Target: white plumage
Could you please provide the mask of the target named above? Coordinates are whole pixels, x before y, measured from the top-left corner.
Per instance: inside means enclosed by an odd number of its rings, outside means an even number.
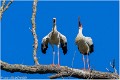
[[[53,18],[53,27],[51,32],[46,36],[42,39],[41,48],[42,53],[44,53],[45,54],[48,47],[48,43],[52,46],[53,52],[53,66],[54,64],[54,55],[55,57],[54,45],[57,45],[58,49],[58,66],[59,64],[59,52],[60,44],[64,54],[64,56],[67,52],[67,41],[66,37],[59,32],[57,31],[56,22],[56,18]]]
[[[83,30],[82,25],[80,22],[79,17],[78,19],[79,27],[79,31],[75,40],[76,45],[78,46],[78,50],[79,50],[81,54],[83,54],[84,70],[85,68],[85,62],[84,55],[87,55],[87,58],[88,68],[90,68],[89,63],[88,55],[94,51],[93,41],[92,41],[91,37],[85,37],[82,33],[82,28]]]

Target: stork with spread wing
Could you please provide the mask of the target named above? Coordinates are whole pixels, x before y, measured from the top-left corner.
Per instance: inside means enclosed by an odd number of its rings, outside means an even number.
[[[46,36],[42,39],[41,48],[42,53],[44,53],[45,54],[48,47],[48,43],[52,46],[53,52],[53,64],[51,65],[54,65],[54,60],[55,56],[54,45],[57,45],[58,49],[58,66],[60,66],[60,57],[59,59],[60,55],[59,48],[61,47],[65,56],[66,52],[67,54],[67,41],[66,37],[59,32],[57,31],[56,22],[56,18],[53,18],[53,27],[51,32]]]

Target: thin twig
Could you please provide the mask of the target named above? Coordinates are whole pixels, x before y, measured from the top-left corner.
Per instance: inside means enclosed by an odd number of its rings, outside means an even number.
[[[76,51],[75,50],[74,55],[72,61],[72,65],[71,66],[73,67],[75,55]]]
[[[111,73],[113,72],[111,71],[110,71],[107,67],[106,69],[107,71]]]
[[[3,0],[2,3],[2,5],[0,9],[0,21],[2,18],[3,11],[4,12],[8,9],[11,4],[12,4],[13,0],[11,0],[5,7],[5,4],[6,0]]]
[[[107,67],[106,69],[107,71],[113,73],[117,74],[117,71],[115,67],[115,59],[113,59],[113,62],[110,62],[110,66],[114,69],[114,71],[110,71]]]
[[[72,62],[72,67],[73,67],[75,55],[76,53],[76,52],[75,50]],[[75,72],[71,73],[72,74],[68,77],[71,77],[74,73]]]
[[[29,26],[29,29],[32,33],[32,31]]]
[[[5,4],[6,0],[3,0],[2,3],[2,4],[1,8],[4,9]]]
[[[5,7],[3,11],[6,11],[12,3],[14,1],[12,0],[5,6]]]
[[[4,10],[5,2],[7,1],[3,0],[2,2],[2,6],[0,8],[0,21],[2,19],[2,15]]]

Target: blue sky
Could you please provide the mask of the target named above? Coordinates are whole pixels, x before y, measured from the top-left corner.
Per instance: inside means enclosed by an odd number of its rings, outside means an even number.
[[[41,42],[42,38],[48,34],[51,30],[53,25],[52,22],[52,18],[56,17],[57,21],[57,27],[58,31],[65,35],[67,37],[68,43],[68,51],[66,55],[62,54],[62,49],[60,49],[60,64],[63,66],[67,66],[71,67],[72,61],[75,52],[75,57],[73,67],[75,68],[82,69],[83,67],[82,56],[78,50],[76,45],[75,44],[75,39],[78,33],[78,16],[80,16],[80,19],[83,26],[83,33],[85,36],[89,36],[93,39],[94,45],[94,51],[89,57],[92,70],[93,69],[100,71],[107,72],[106,68],[110,69],[112,71],[114,70],[110,67],[109,63],[114,59],[116,60],[116,69],[119,70],[119,48],[118,39],[119,25],[118,6],[119,6],[117,1],[99,1],[95,2],[91,1],[90,2],[86,1],[85,2],[81,1],[65,1],[61,2],[57,1],[58,2],[52,1],[39,1],[37,6],[36,25],[37,26],[36,30],[38,37],[38,43],[39,43],[38,47],[37,56],[40,64],[51,64],[52,62],[52,49],[50,44],[46,54],[42,54],[41,50]],[[28,29],[32,27],[31,23],[32,9],[33,2],[31,1],[16,1],[11,4],[11,5],[8,10],[4,12],[2,19],[1,27],[1,54],[1,59],[6,62],[13,64],[15,64],[34,65],[33,57],[33,46],[32,48],[33,42],[33,37],[31,31]],[[18,73],[10,73],[5,71],[1,71],[2,73],[2,77],[20,76],[21,77],[25,76],[28,78],[47,78],[52,74],[25,74],[17,72]],[[55,56],[55,64],[57,64],[57,54]],[[55,50],[57,53],[57,48],[55,46]]]

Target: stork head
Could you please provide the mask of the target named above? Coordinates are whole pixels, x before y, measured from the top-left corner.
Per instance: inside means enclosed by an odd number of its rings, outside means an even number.
[[[80,22],[80,17],[78,17],[78,26],[80,30],[82,28],[82,24]]]
[[[53,34],[56,30],[57,32],[56,22],[56,18],[53,18],[53,29],[52,27]]]
[[[53,18],[53,24],[56,24],[56,18]]]

